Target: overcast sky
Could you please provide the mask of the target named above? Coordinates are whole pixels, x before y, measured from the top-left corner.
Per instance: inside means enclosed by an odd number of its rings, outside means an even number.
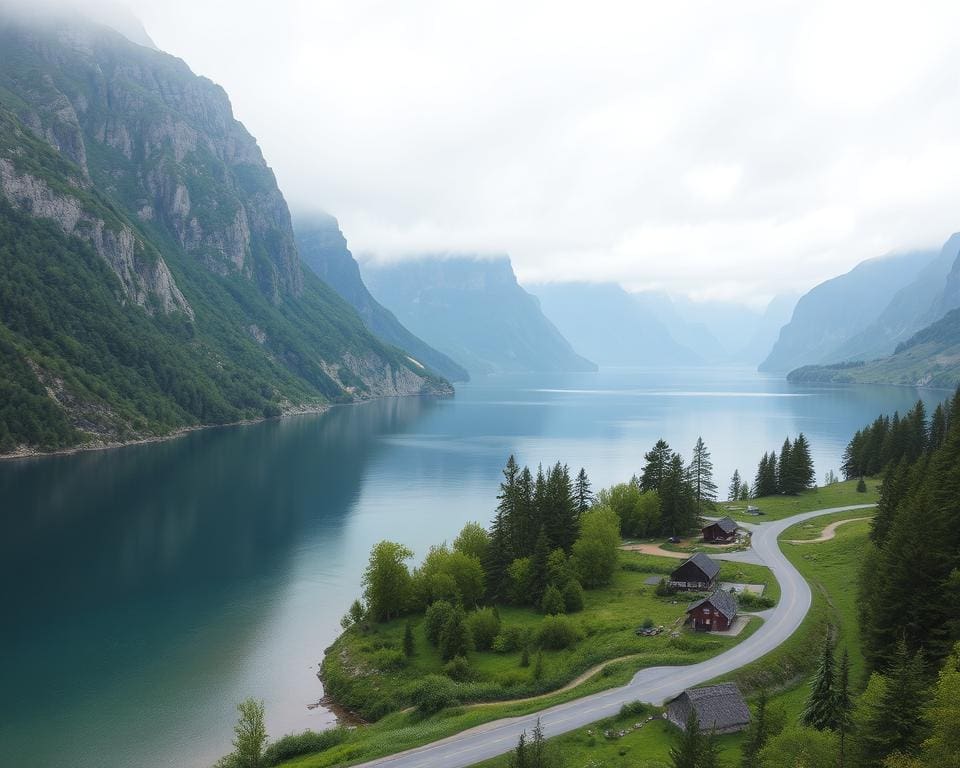
[[[508,252],[523,280],[616,279],[631,289],[658,288],[691,296],[759,302],[778,292],[806,289],[870,256],[914,247],[938,247],[960,224],[960,3],[714,2],[390,2],[283,0],[130,0],[154,41],[227,89],[237,115],[258,139],[293,208],[322,207],[337,216],[354,252],[390,257],[420,251]]]

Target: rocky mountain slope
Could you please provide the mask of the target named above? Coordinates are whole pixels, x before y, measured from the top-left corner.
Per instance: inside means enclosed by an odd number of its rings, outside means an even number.
[[[960,309],[954,309],[898,346],[893,355],[868,362],[841,363],[827,366],[804,366],[789,373],[788,380],[797,383],[866,384],[886,384],[935,387],[953,389],[960,385]]]
[[[898,292],[913,281],[937,256],[936,252],[920,251],[866,260],[845,274],[820,284],[799,299],[789,323],[782,328],[774,347],[760,366],[760,371],[785,372],[804,365],[838,362],[845,357],[844,345],[873,324]]]
[[[960,234],[955,234],[945,244],[938,255],[921,271],[914,280],[896,293],[875,321],[836,350],[832,356],[837,360],[871,360],[892,354],[895,348],[927,325],[941,318],[949,311],[960,305]],[[952,288],[948,280],[951,275],[955,276],[956,286]]]
[[[536,371],[588,371],[597,369],[595,364],[576,353],[571,345],[544,315],[536,298],[525,291],[517,282],[509,257],[483,258],[460,255],[426,257],[389,264],[368,263],[362,266],[364,279],[374,296],[394,313],[408,329],[467,368],[471,375],[501,372]]]
[[[403,350],[416,360],[451,381],[465,381],[469,379],[469,372],[446,355],[434,349],[406,329],[393,314],[374,299],[363,282],[358,264],[347,246],[347,242],[335,217],[318,212],[313,214],[297,216],[295,220],[295,232],[299,251],[305,265],[310,268],[356,310],[369,330],[381,340]]]
[[[451,391],[447,383],[369,333],[354,310],[300,262],[287,205],[254,139],[234,117],[225,92],[178,59],[134,43],[108,28],[76,21],[25,22],[9,16],[0,19],[0,260],[0,346],[0,452],[117,442],[163,434],[187,426],[230,422],[380,395]]]

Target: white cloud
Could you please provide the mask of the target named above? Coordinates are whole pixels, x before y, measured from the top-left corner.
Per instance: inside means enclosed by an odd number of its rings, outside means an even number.
[[[228,89],[238,116],[255,133],[293,206],[323,207],[338,216],[354,250],[389,255],[428,250],[509,252],[522,279],[616,279],[633,288],[656,287],[697,297],[752,301],[786,290],[804,289],[885,250],[937,245],[960,226],[960,130],[960,48],[952,42],[960,15],[957,3],[740,2],[728,3],[511,3],[494,0],[480,3],[263,0],[131,0],[155,41]]]

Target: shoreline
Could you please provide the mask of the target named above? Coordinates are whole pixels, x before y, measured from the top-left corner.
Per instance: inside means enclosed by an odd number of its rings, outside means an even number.
[[[431,397],[444,398],[453,396],[455,392],[449,394],[421,392],[398,395],[387,395],[361,399],[347,403],[327,403],[292,407],[277,416],[255,418],[220,424],[203,424],[180,427],[166,434],[108,442],[95,442],[49,451],[30,449],[19,449],[13,452],[0,454],[0,462],[30,459],[43,459],[99,451],[111,450],[174,440],[196,431],[253,425],[271,421],[281,421],[285,419],[299,416],[323,414],[335,407],[352,406],[389,398],[416,397]]]
[[[302,415],[311,415],[322,414],[334,407],[331,403],[310,407],[299,408],[284,412],[280,416],[241,420],[220,424],[208,424],[192,425],[178,428],[166,434],[118,441],[97,442],[49,451],[30,449],[21,449],[10,453],[0,454],[0,461],[12,461],[26,459],[39,459],[99,451],[111,450],[175,440],[197,431],[250,425]]]

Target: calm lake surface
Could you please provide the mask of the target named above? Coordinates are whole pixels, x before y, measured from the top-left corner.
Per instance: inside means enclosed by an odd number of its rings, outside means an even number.
[[[236,702],[251,695],[265,700],[271,735],[328,725],[333,718],[322,708],[308,710],[324,693],[315,673],[324,649],[338,634],[338,620],[360,589],[360,577],[371,545],[384,537],[404,542],[422,556],[429,544],[452,539],[466,520],[490,520],[502,467],[509,453],[531,465],[561,461],[587,470],[596,488],[627,479],[641,467],[642,454],[661,436],[688,457],[698,434],[712,451],[718,483],[724,489],[735,467],[751,479],[759,456],[802,430],[811,441],[818,479],[837,466],[851,433],[881,412],[906,411],[919,397],[934,405],[947,393],[878,387],[803,389],[747,370],[611,370],[592,374],[503,376],[459,386],[456,398],[388,400],[250,426],[199,431],[173,441],[70,456],[0,463],[0,765],[83,768],[205,766],[229,749]]]

